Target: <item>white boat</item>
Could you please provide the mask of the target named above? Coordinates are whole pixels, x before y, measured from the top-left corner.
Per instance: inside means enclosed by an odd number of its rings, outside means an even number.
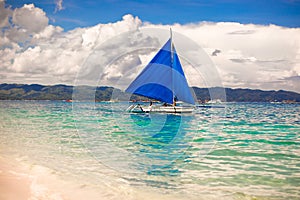
[[[178,56],[175,49],[174,45],[172,41],[172,33],[170,29],[170,38],[165,44],[158,52],[150,62],[144,69],[128,87],[125,91],[129,93],[138,95],[146,97],[162,102],[161,104],[142,105],[140,104],[132,105],[127,108],[127,112],[150,112],[173,113],[191,113],[195,108],[195,101],[188,84],[183,70]],[[188,106],[182,106],[178,104],[178,100],[188,104]]]
[[[214,99],[213,100],[209,100],[209,101],[205,103],[207,104],[222,104],[223,103],[222,100],[218,99]]]
[[[181,106],[165,105],[167,106],[161,105],[156,105],[148,106],[137,104],[136,105],[132,105],[127,108],[127,112],[142,113],[156,112],[163,113],[190,113],[194,111],[195,107],[189,106]]]

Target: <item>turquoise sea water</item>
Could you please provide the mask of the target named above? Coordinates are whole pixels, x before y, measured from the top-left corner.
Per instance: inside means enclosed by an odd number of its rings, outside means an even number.
[[[300,199],[300,104],[240,103],[227,103],[224,108],[199,108],[194,114],[178,115],[154,114],[132,114],[124,112],[129,103],[73,103],[46,101],[0,101],[0,148],[2,154],[13,155],[24,160],[29,163],[45,167],[62,179],[80,183],[82,191],[91,187],[105,195],[105,199],[140,199],[136,196],[155,194],[154,199],[161,199],[169,197],[175,199]]]

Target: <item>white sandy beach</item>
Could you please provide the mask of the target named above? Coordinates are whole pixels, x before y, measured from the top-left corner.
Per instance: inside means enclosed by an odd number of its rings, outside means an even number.
[[[90,199],[96,199],[96,194],[89,191],[89,188],[84,188],[84,185],[73,185],[63,180],[58,179],[54,172],[50,172],[47,168],[36,165],[29,165],[17,159],[5,156],[0,157],[0,200],[46,200],[83,199],[85,198]]]
[[[0,157],[0,199],[5,200],[23,200],[30,199],[31,192],[30,189],[32,183],[32,179],[27,175],[23,173],[21,173],[25,171],[19,166],[18,166],[16,161],[9,160],[8,158]]]

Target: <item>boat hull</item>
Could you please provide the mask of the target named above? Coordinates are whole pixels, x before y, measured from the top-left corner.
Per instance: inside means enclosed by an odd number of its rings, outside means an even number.
[[[139,113],[192,113],[195,109],[194,107],[182,106],[149,106],[135,105],[131,105],[127,110],[128,112]]]

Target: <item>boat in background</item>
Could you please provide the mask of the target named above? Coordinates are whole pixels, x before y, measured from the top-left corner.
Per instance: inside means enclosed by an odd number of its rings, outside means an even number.
[[[222,100],[220,99],[212,99],[206,102],[204,103],[207,104],[223,104]]]
[[[189,86],[187,81],[174,45],[172,41],[172,32],[170,28],[170,38],[165,44],[158,52],[150,62],[131,84],[128,87],[125,91],[129,93],[143,96],[155,100],[162,102],[161,104],[157,104],[153,105],[152,102],[147,106],[139,104],[130,106],[127,109],[128,112],[152,112],[175,113],[191,113],[195,108],[195,102]],[[188,104],[187,106],[179,105],[178,101],[180,101]]]

